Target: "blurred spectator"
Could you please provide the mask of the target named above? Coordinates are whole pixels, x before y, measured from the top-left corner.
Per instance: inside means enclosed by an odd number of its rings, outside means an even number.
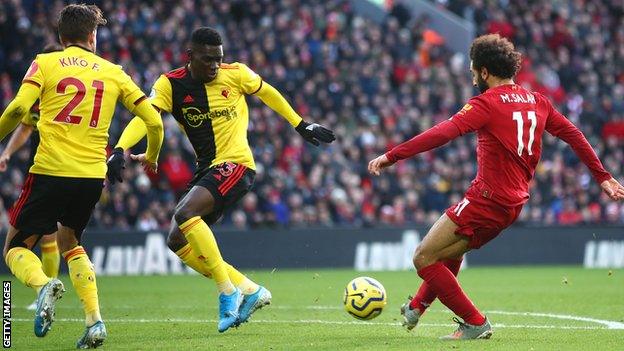
[[[250,124],[248,136],[258,168],[254,189],[218,225],[251,228],[270,226],[361,226],[431,224],[451,202],[458,202],[475,174],[475,141],[473,135],[461,138],[444,147],[396,165],[380,178],[369,177],[365,166],[371,158],[454,114],[474,92],[466,53],[452,53],[444,45],[444,38],[429,27],[429,19],[413,17],[398,3],[381,25],[354,13],[348,1],[261,0],[219,1],[98,1],[110,23],[98,31],[98,54],[122,66],[147,92],[159,75],[186,63],[186,42],[191,31],[199,25],[214,26],[224,35],[225,62],[242,61],[283,92],[299,113],[333,128],[339,140],[325,149],[305,144],[286,121],[250,96]],[[609,171],[620,178],[624,169],[624,27],[622,2],[615,1],[531,2],[509,1],[435,1],[476,24],[478,34],[496,31],[512,39],[525,58],[517,82],[547,95],[586,134]],[[128,163],[124,176],[125,182],[106,189],[94,213],[90,227],[146,230],[167,229],[178,197],[182,195],[195,167],[193,150],[171,116],[164,115],[166,139],[159,174],[146,176],[139,165]],[[531,198],[517,223],[530,224],[624,223],[624,205],[609,202],[569,147],[548,135],[544,141],[543,159],[537,171]],[[53,22],[64,1],[2,1],[0,5],[0,101],[3,109],[13,96],[29,64],[45,44],[57,40]],[[0,222],[21,191],[29,151],[26,147],[12,158],[9,171],[0,175],[0,198],[5,206],[0,211]],[[120,108],[110,128],[111,145],[132,116]]]

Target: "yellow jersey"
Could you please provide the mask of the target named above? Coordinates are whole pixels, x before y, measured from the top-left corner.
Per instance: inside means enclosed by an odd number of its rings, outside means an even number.
[[[247,137],[249,113],[245,95],[257,93],[263,85],[261,77],[241,62],[231,64],[222,64],[216,78],[207,84],[193,79],[187,66],[162,74],[154,84],[150,96],[151,103],[160,109],[171,113],[187,135],[196,153],[198,170],[227,162],[239,163],[255,171],[255,164]]]
[[[21,123],[30,126],[34,127],[34,131],[37,131],[37,124],[39,120],[39,108],[37,103],[35,103],[35,104],[24,116],[21,121]]]
[[[118,100],[131,111],[145,99],[145,95],[120,66],[114,64],[79,46],[70,46],[62,51],[37,55],[25,76],[22,84],[32,84],[40,90],[40,114],[37,126],[41,140],[37,150],[33,165],[30,169],[31,173],[65,177],[94,178],[104,178],[107,170],[105,149],[108,143],[108,130]]]

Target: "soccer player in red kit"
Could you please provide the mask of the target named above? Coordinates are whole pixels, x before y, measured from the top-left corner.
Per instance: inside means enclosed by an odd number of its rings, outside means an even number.
[[[613,200],[624,200],[624,188],[605,169],[582,133],[568,120],[541,94],[529,91],[514,83],[513,78],[520,68],[521,56],[510,42],[496,33],[477,37],[472,44],[470,54],[473,83],[482,93],[474,97],[454,116],[371,161],[368,166],[370,174],[379,175],[381,170],[401,160],[443,145],[457,137],[472,132],[477,132],[477,174],[460,202],[449,207],[432,227],[416,249],[413,260],[419,276],[424,280],[415,297],[400,308],[408,331],[416,326],[419,318],[436,297],[464,321],[454,318],[459,325],[458,330],[442,339],[488,339],[493,333],[488,320],[474,305],[461,288],[456,278],[464,254],[487,243],[515,221],[529,197],[529,184],[539,161],[542,147],[542,136],[545,131],[563,140],[570,145],[604,191]]]

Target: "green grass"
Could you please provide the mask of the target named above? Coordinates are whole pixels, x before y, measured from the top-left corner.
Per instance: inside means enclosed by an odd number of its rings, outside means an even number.
[[[539,350],[622,350],[624,346],[624,330],[614,330],[596,322],[517,314],[508,314],[503,312],[528,312],[578,316],[624,323],[624,271],[588,270],[575,267],[471,268],[460,273],[460,281],[477,306],[487,313],[496,330],[492,339],[463,342],[441,342],[436,337],[453,332],[452,315],[440,302],[434,303],[415,330],[408,333],[400,327],[399,307],[421,282],[414,272],[382,272],[364,273],[347,270],[267,271],[249,272],[249,276],[269,288],[273,294],[273,304],[255,315],[252,321],[237,329],[220,334],[216,331],[217,304],[214,283],[198,276],[98,277],[101,306],[109,334],[103,349],[154,350],[221,349],[244,350]],[[82,310],[67,276],[63,280],[68,291],[57,306],[57,321],[48,335],[42,339],[35,338],[32,331],[32,313],[22,307],[33,301],[34,293],[13,279],[13,349],[48,350],[72,349],[83,330]],[[384,283],[388,294],[388,305],[381,315],[369,323],[358,322],[342,310],[342,293],[347,281],[359,275],[370,275]]]

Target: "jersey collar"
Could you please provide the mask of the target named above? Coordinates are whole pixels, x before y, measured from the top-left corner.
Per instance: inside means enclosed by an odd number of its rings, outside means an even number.
[[[84,47],[78,44],[72,44],[70,45],[69,45],[65,48],[67,49],[71,47],[76,47],[89,52],[89,53],[93,53],[92,51],[87,48]]]

